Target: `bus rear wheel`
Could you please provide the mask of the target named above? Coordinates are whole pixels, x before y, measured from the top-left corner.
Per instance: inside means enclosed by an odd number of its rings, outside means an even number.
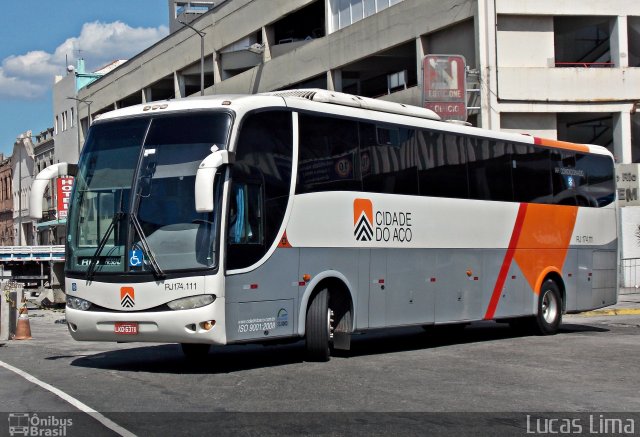
[[[181,343],[181,347],[184,355],[188,360],[193,360],[205,358],[208,354],[210,350],[210,344],[199,344],[185,343]]]
[[[536,333],[540,335],[551,335],[557,333],[562,321],[562,299],[560,290],[555,281],[548,279],[543,284],[541,288],[538,301],[537,314],[535,318],[535,322],[533,327]]]
[[[306,357],[308,361],[313,361],[324,362],[330,359],[331,320],[331,311],[329,307],[329,292],[326,287],[317,293],[313,298],[307,310],[306,319]]]

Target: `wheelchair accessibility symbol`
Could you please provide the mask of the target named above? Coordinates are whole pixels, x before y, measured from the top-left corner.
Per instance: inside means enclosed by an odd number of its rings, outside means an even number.
[[[129,253],[129,266],[133,267],[137,267],[142,265],[143,261],[143,252],[140,250],[130,250]]]

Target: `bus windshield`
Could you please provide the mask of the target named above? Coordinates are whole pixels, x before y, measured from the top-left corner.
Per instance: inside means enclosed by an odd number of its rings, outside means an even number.
[[[218,112],[192,112],[187,114],[150,116],[100,122],[92,126],[80,160],[69,216],[67,271],[86,272],[90,279],[93,273],[146,273],[163,274],[167,271],[209,268],[216,265],[215,247],[218,213],[196,213],[194,197],[195,175],[200,162],[214,150],[226,148],[231,121],[230,114]]]

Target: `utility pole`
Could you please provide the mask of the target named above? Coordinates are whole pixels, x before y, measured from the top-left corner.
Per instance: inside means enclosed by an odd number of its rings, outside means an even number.
[[[199,35],[201,40],[201,47],[200,78],[200,82],[201,96],[204,96],[204,37],[206,33],[196,29],[190,25],[182,21],[178,20],[181,24],[191,29]]]

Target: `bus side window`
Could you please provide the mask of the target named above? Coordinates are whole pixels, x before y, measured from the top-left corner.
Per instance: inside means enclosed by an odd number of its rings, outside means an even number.
[[[552,203],[552,186],[551,167],[549,158],[550,154],[549,150],[535,147],[531,145],[515,144],[512,156],[512,178],[514,190],[514,200],[518,202],[541,203]]]
[[[614,172],[613,163],[610,157],[603,155],[597,155],[576,153],[576,169],[584,173],[587,185],[582,189],[589,201],[589,206],[598,207],[606,206],[615,200],[615,195]]]
[[[577,186],[582,185],[582,179],[580,175],[585,173],[575,169],[575,152],[564,150],[555,150],[551,152],[551,157],[554,203],[562,205],[570,205],[574,206],[578,205],[578,201],[576,197]]]
[[[468,199],[469,193],[467,163],[467,156],[465,144],[466,138],[459,135],[451,135],[440,132],[423,130],[418,132],[418,149],[419,181],[420,195],[427,196]]]
[[[362,187],[360,172],[360,157],[358,143],[358,123],[354,121],[340,118],[303,114],[299,114],[299,160],[296,194],[327,191],[361,191]]]
[[[498,201],[513,201],[513,187],[511,182],[512,152],[512,144],[497,140],[491,140],[476,138],[470,138],[468,145],[468,162],[470,199]]]
[[[292,172],[293,135],[292,128],[292,115],[291,111],[269,110],[249,114],[241,123],[236,150],[236,162],[231,168],[232,185],[229,195],[229,209],[227,221],[227,269],[238,269],[248,267],[259,261],[276,241],[287,208]]]
[[[231,187],[227,220],[227,269],[235,269],[250,266],[259,260],[266,252],[268,248],[265,244],[265,238],[264,234],[265,224],[263,184],[252,178],[248,183],[243,177],[251,177],[237,168],[232,168],[233,182]]]
[[[359,125],[362,181],[363,191],[368,192],[413,195],[419,195],[416,138],[416,130],[401,127],[378,125],[361,122]]]
[[[230,244],[256,244],[260,245],[264,243],[263,226],[263,198],[260,184],[253,184],[234,182],[232,186],[229,211],[228,240]]]

